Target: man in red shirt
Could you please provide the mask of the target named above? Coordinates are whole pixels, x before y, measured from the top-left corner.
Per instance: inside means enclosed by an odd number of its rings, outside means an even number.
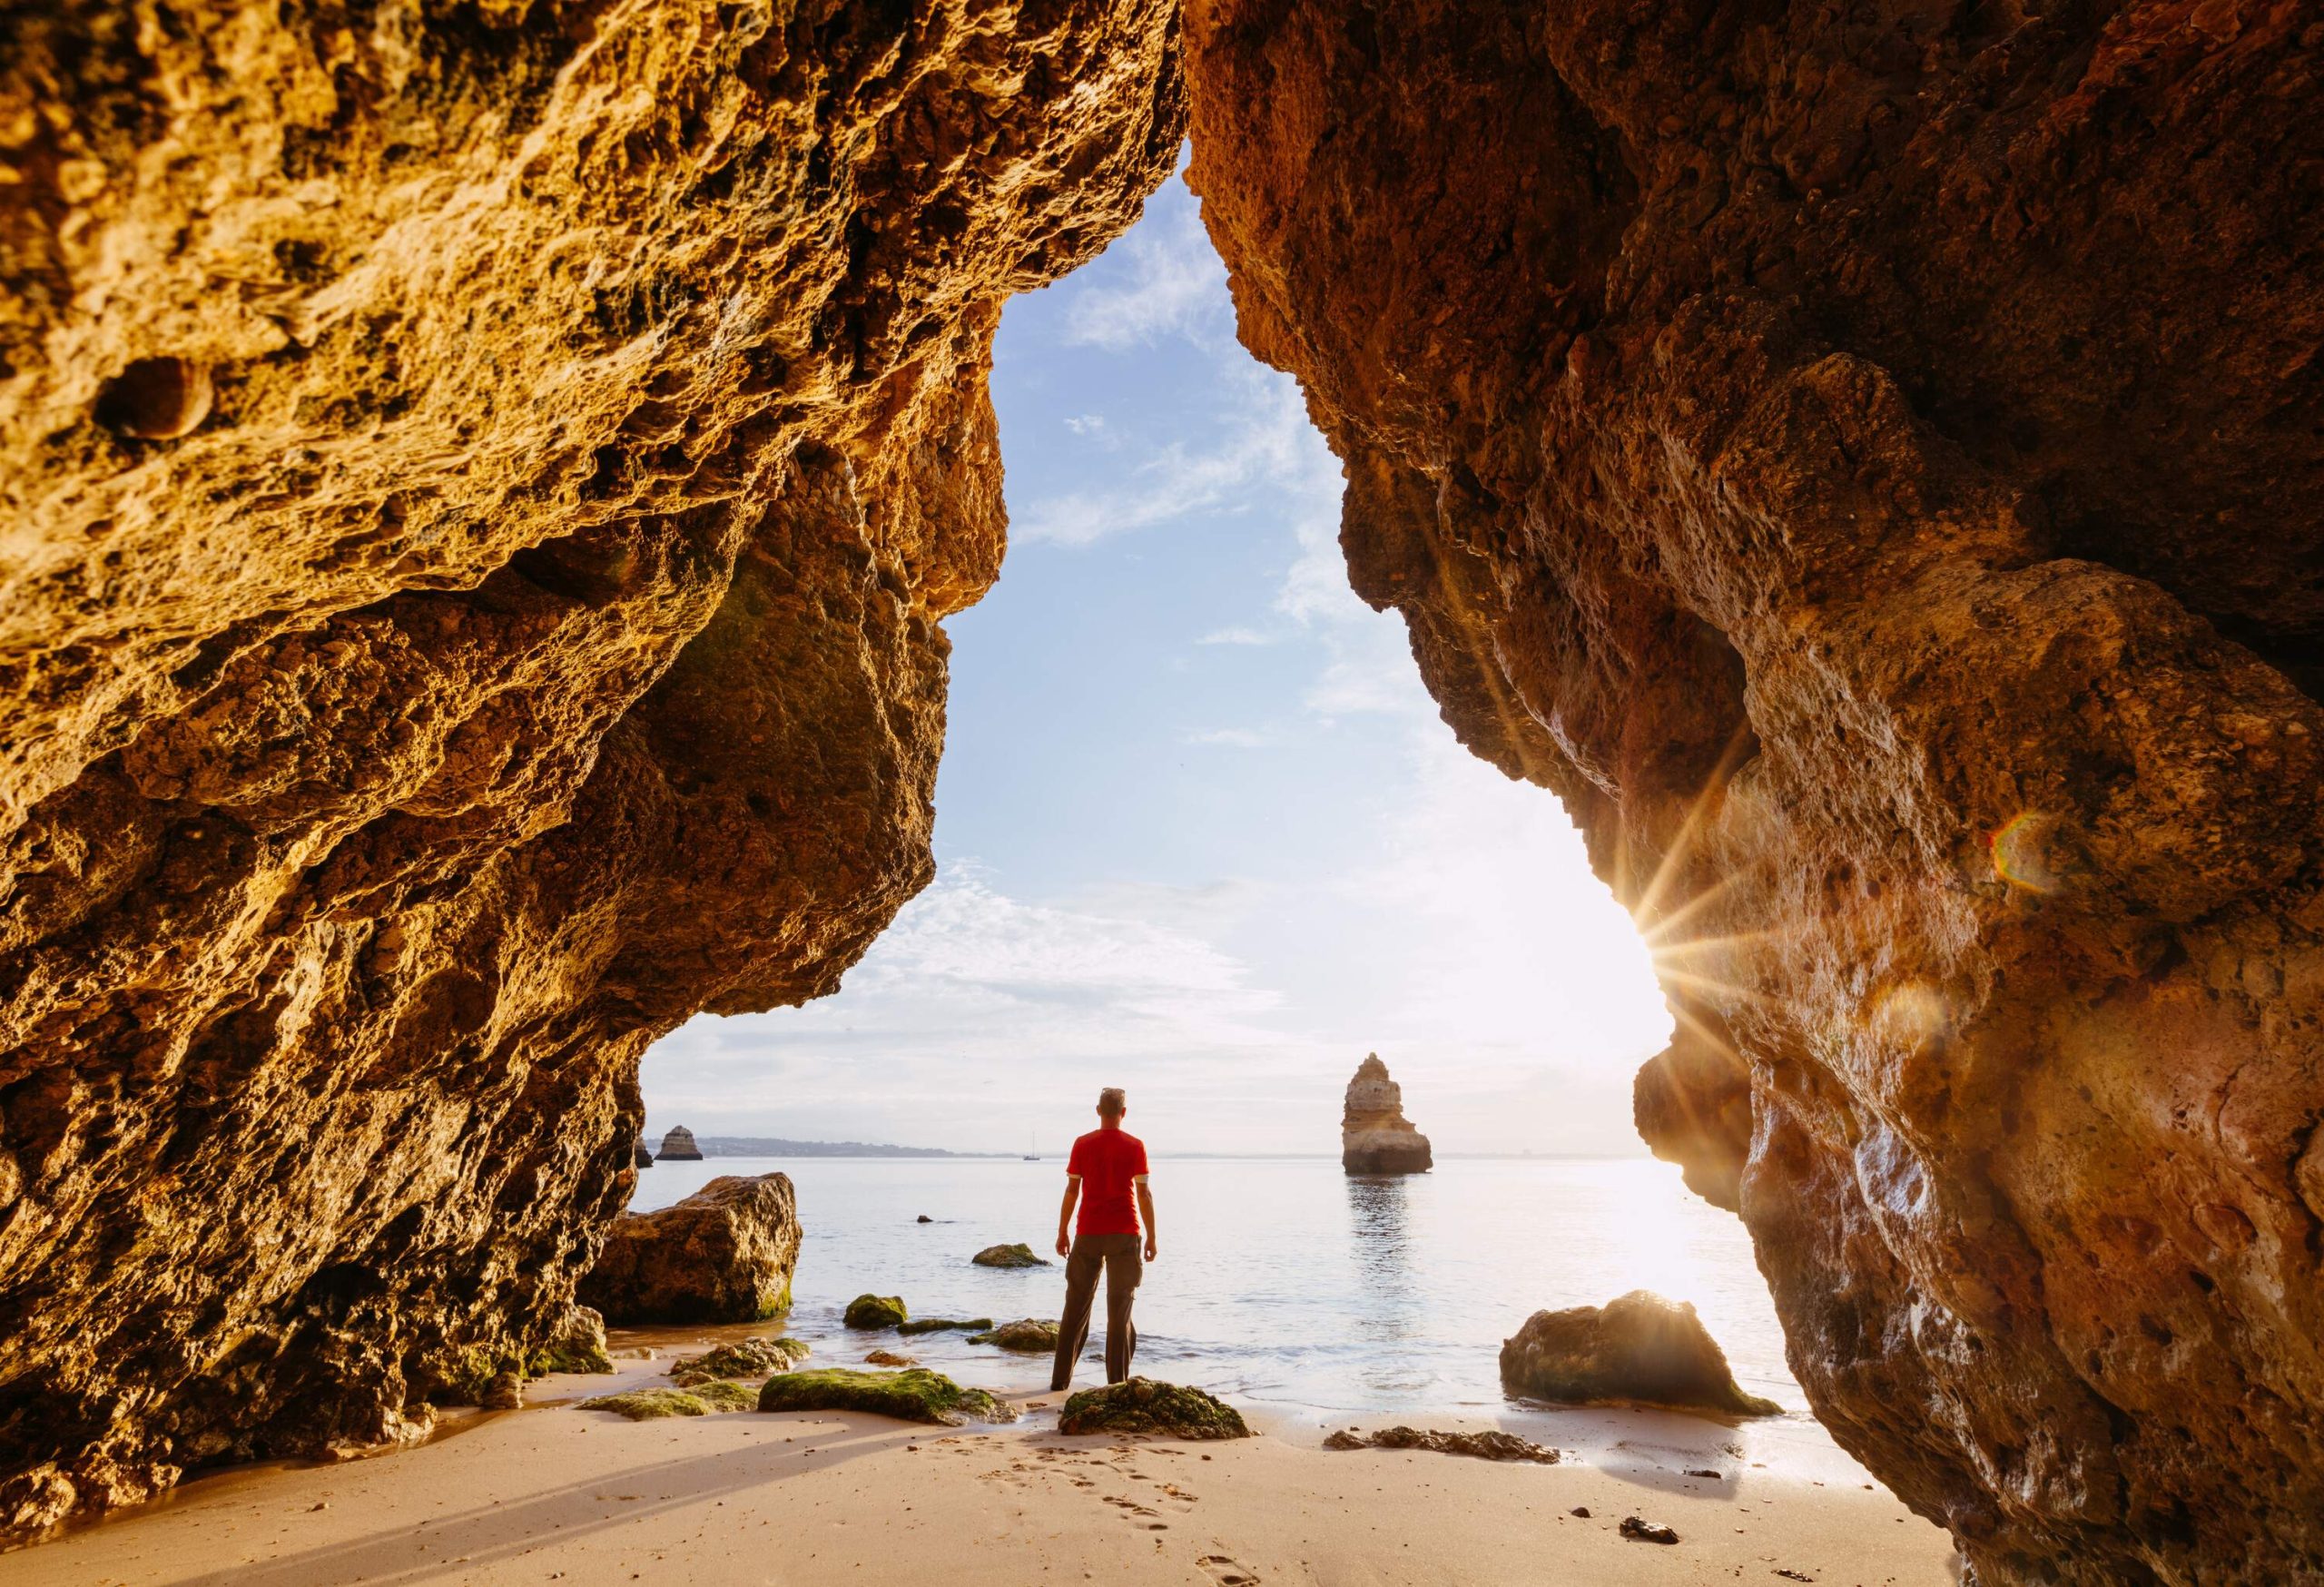
[[[1059,1256],[1067,1257],[1067,1295],[1053,1369],[1052,1393],[1065,1390],[1086,1342],[1092,1303],[1101,1266],[1107,1279],[1108,1317],[1105,1360],[1108,1384],[1127,1380],[1137,1337],[1129,1317],[1136,1289],[1142,1276],[1139,1215],[1143,1216],[1143,1261],[1157,1257],[1155,1214],[1144,1144],[1119,1127],[1126,1109],[1125,1093],[1118,1088],[1106,1088],[1096,1104],[1101,1128],[1076,1139],[1069,1158],[1056,1246]],[[1078,1224],[1072,1224],[1077,1203],[1081,1204]]]

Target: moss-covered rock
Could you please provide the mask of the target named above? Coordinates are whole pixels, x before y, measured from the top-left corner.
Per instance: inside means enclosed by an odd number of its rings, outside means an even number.
[[[970,1336],[970,1344],[991,1345],[1007,1350],[1029,1353],[1049,1353],[1055,1350],[1058,1341],[1058,1325],[1053,1321],[1032,1318],[1022,1318]]]
[[[876,1373],[842,1368],[820,1368],[772,1376],[760,1391],[757,1407],[763,1411],[849,1410],[866,1412],[916,1422],[956,1426],[970,1420],[1002,1422],[1016,1420],[1016,1408],[981,1389],[964,1387],[941,1374],[918,1368],[892,1373]]]
[[[1238,1412],[1203,1390],[1136,1376],[1125,1382],[1077,1393],[1067,1401],[1059,1420],[1059,1432],[1069,1434],[1102,1433],[1154,1434],[1192,1440],[1224,1440],[1251,1435]]]
[[[806,1343],[786,1336],[755,1336],[720,1346],[703,1355],[680,1358],[671,1366],[670,1375],[679,1386],[721,1379],[762,1378],[773,1373],[788,1371],[811,1352]]]
[[[847,1327],[858,1329],[874,1329],[902,1326],[908,1319],[908,1311],[901,1297],[877,1296],[866,1293],[858,1296],[846,1306],[842,1321]]]
[[[974,1264],[991,1267],[1021,1268],[1050,1265],[1046,1259],[1035,1254],[1026,1243],[1018,1243],[1011,1245],[995,1245],[980,1251],[971,1259]]]
[[[553,1373],[611,1374],[615,1369],[606,1346],[604,1318],[596,1309],[584,1306],[569,1305],[560,1316],[548,1338],[526,1363],[528,1375],[538,1377]]]
[[[899,1331],[905,1335],[917,1335],[938,1331],[972,1331],[990,1329],[994,1326],[991,1318],[958,1319],[939,1317],[907,1320],[899,1325]]]
[[[752,1409],[758,1403],[754,1392],[744,1385],[713,1380],[684,1388],[647,1387],[583,1401],[580,1408],[607,1410],[634,1421],[678,1416],[695,1416]]]

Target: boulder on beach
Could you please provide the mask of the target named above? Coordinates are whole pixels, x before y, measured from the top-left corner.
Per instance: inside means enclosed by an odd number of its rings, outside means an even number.
[[[991,1329],[994,1326],[991,1318],[958,1319],[946,1317],[912,1318],[898,1325],[900,1333],[909,1336],[941,1331],[976,1331]]]
[[[578,1286],[579,1297],[615,1323],[753,1322],[788,1310],[800,1235],[792,1183],[783,1173],[772,1173],[760,1177],[718,1177],[692,1197],[657,1211],[621,1216],[609,1230],[595,1267]]]
[[[1127,1381],[1074,1394],[1065,1404],[1058,1428],[1065,1434],[1108,1433],[1159,1434],[1191,1440],[1222,1440],[1249,1436],[1249,1429],[1235,1409],[1198,1388],[1134,1376]]]
[[[990,1267],[1021,1268],[1051,1265],[1047,1259],[1036,1255],[1026,1243],[989,1246],[970,1258],[974,1264]]]
[[[1723,1352],[1701,1323],[1693,1306],[1638,1289],[1604,1306],[1536,1312],[1502,1348],[1499,1364],[1503,1387],[1511,1395],[1566,1403],[1626,1403],[1729,1416],[1778,1414],[1779,1405],[1743,1391],[1735,1382]]]
[[[844,1368],[822,1368],[772,1376],[761,1390],[757,1404],[761,1411],[858,1410],[909,1421],[956,1426],[970,1421],[1005,1422],[1017,1420],[1016,1407],[981,1389],[964,1387],[941,1374],[917,1367],[899,1372],[867,1372]]]
[[[971,1336],[967,1342],[973,1345],[990,1345],[1010,1351],[1048,1354],[1055,1350],[1058,1341],[1057,1322],[1029,1317],[1004,1324],[990,1331]]]
[[[583,1401],[579,1408],[610,1411],[634,1421],[676,1416],[695,1416],[753,1409],[759,1398],[753,1389],[732,1382],[714,1381],[685,1388],[647,1387]]]
[[[908,1310],[900,1296],[879,1296],[868,1293],[856,1296],[844,1310],[842,1320],[845,1326],[855,1329],[874,1329],[901,1326],[908,1318]]]
[[[537,1377],[554,1373],[606,1374],[615,1370],[607,1349],[603,1316],[593,1307],[571,1303],[561,1312],[548,1336],[527,1362],[527,1375]]]
[[[810,1347],[803,1341],[787,1336],[755,1336],[737,1342],[724,1344],[704,1354],[676,1359],[668,1374],[680,1387],[721,1379],[763,1378],[773,1373],[787,1371],[810,1354]]]
[[[1375,1053],[1368,1055],[1352,1079],[1345,1092],[1343,1120],[1343,1171],[1354,1176],[1428,1172],[1433,1164],[1430,1142],[1403,1115],[1400,1086],[1391,1079],[1386,1067]]]
[[[1365,1435],[1350,1429],[1333,1433],[1324,1441],[1324,1448],[1336,1451],[1365,1449],[1435,1452],[1497,1461],[1559,1464],[1561,1452],[1500,1430],[1469,1433],[1452,1433],[1396,1425]]]
[[[664,1161],[700,1161],[704,1159],[689,1129],[681,1126],[675,1127],[665,1133],[658,1156]]]

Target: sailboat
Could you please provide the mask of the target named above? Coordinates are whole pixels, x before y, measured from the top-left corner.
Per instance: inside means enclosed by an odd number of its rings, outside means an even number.
[[[1023,1157],[1022,1160],[1030,1161],[1039,1161],[1037,1147],[1037,1136],[1029,1133],[1029,1150]]]

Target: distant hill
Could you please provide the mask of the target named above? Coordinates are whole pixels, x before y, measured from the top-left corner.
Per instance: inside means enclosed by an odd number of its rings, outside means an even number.
[[[738,1157],[862,1157],[882,1158],[946,1158],[1001,1156],[1007,1154],[955,1152],[943,1149],[850,1141],[837,1142],[796,1140],[776,1138],[724,1137],[700,1135],[695,1139],[705,1158]]]

